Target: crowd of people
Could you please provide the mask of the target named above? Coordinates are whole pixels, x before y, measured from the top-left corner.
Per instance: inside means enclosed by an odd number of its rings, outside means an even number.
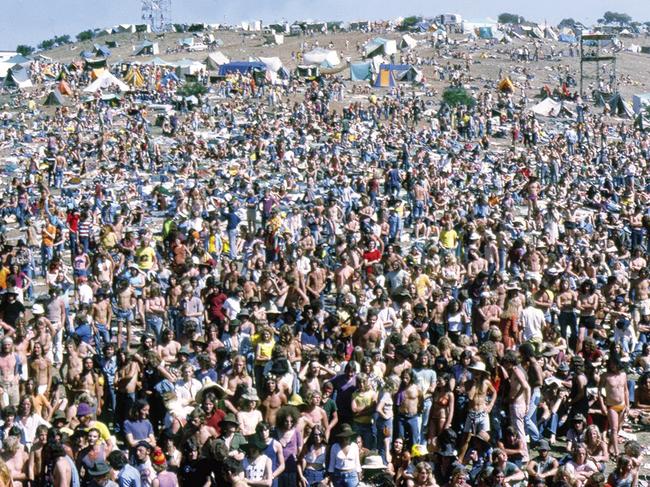
[[[55,111],[16,111],[1,118],[2,153],[13,161],[12,174],[5,173],[0,268],[2,346],[0,350],[0,485],[17,487],[330,486],[589,486],[636,487],[644,482],[644,448],[633,434],[650,422],[650,312],[648,135],[578,99],[576,115],[559,123],[534,116],[517,97],[488,87],[477,93],[475,106],[451,106],[393,89],[363,100],[346,98],[337,76],[293,84],[297,90],[271,105],[257,96],[255,82],[242,76],[220,85],[219,97],[208,97],[158,123],[141,100],[155,95],[157,71],[151,69],[147,92],[132,92],[119,101],[98,96]],[[471,63],[455,66],[457,79],[471,79]]]

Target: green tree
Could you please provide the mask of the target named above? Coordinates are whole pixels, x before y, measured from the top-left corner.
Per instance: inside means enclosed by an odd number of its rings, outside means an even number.
[[[454,107],[461,105],[472,107],[476,104],[476,100],[465,89],[461,87],[448,87],[443,93],[442,97],[444,102],[448,104],[449,106]]]
[[[573,18],[564,18],[558,25],[558,27],[561,28],[567,27],[571,28],[575,26],[576,22]]]
[[[16,46],[16,52],[21,55],[24,56],[28,56],[34,52],[34,47],[27,45],[21,45],[23,44]]]
[[[526,21],[522,16],[515,14],[507,13],[503,13],[498,16],[498,22],[502,24],[520,24]]]
[[[405,30],[409,30],[414,27],[417,23],[422,21],[422,17],[414,16],[410,16],[405,18],[404,18],[401,24],[400,29],[400,30],[404,31]]]
[[[55,45],[55,40],[53,39],[47,39],[38,44],[38,48],[42,50],[48,50],[54,47]]]
[[[93,38],[93,31],[91,30],[84,30],[76,35],[76,39],[81,42],[85,41],[90,40]]]
[[[190,82],[183,85],[177,89],[177,94],[184,97],[193,96],[201,96],[207,92],[207,88],[203,85],[199,83],[195,82]]]
[[[67,35],[55,36],[54,38],[54,42],[58,45],[63,45],[71,43],[71,39],[69,35],[65,34]]]
[[[603,18],[607,24],[616,23],[620,25],[626,25],[630,23],[633,19],[627,14],[608,11],[604,14]]]

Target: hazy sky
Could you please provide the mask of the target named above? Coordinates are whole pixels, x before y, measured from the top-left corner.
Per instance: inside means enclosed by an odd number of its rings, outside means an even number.
[[[371,19],[391,19],[400,16],[417,15],[432,16],[442,13],[459,13],[465,18],[477,20],[488,17],[496,18],[502,12],[516,13],[532,20],[558,23],[563,17],[572,17],[587,23],[593,22],[608,10],[630,14],[635,20],[650,21],[650,2],[646,0],[547,0],[543,1],[485,0],[460,0],[436,2],[429,0],[400,0],[393,2],[378,0],[266,0],[172,0],[172,21],[179,22],[236,23],[240,21],[260,19],[266,22],[285,19],[291,21],[299,19],[340,20]],[[19,43],[35,45],[42,40],[58,35],[69,34],[73,37],[79,32],[88,28],[111,26],[120,23],[136,23],[140,21],[140,0],[0,0],[3,14],[0,18],[0,49],[13,49]]]

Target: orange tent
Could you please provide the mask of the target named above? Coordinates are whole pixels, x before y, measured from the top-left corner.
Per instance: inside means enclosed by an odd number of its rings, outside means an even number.
[[[63,79],[59,82],[58,87],[58,89],[60,93],[67,96],[71,96],[72,94],[72,90],[69,84]]]

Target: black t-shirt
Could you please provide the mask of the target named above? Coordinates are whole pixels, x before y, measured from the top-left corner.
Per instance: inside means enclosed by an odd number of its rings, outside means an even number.
[[[8,324],[13,327],[15,324],[21,313],[24,313],[25,309],[24,305],[17,300],[10,302],[5,297],[5,300],[0,308],[3,320]]]

